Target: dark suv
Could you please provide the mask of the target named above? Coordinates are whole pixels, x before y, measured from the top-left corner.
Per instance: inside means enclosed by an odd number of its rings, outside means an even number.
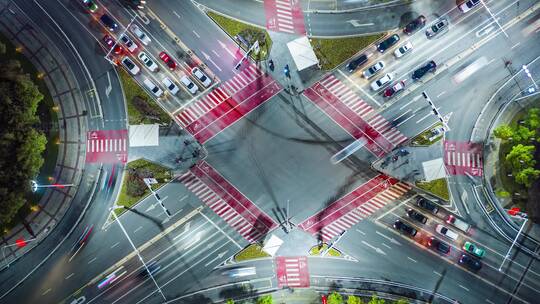
[[[423,197],[419,197],[416,202],[418,206],[419,206],[429,211],[434,214],[437,214],[439,210],[439,208],[436,204],[429,200]]]
[[[349,73],[353,73],[357,68],[367,62],[368,58],[366,54],[363,54],[350,61],[346,66],[349,72]]]
[[[425,224],[427,221],[427,217],[426,217],[422,214],[412,209],[408,209],[407,212],[408,217],[417,221],[423,224]]]
[[[394,224],[393,225],[394,228],[412,237],[413,237],[417,234],[417,230],[411,226],[407,224],[406,224],[400,220],[396,220]]]
[[[101,22],[111,31],[113,32],[118,28],[118,24],[109,16],[106,14],[105,14],[100,17]]]
[[[436,64],[434,61],[430,61],[425,65],[415,70],[412,75],[412,79],[414,80],[418,80],[422,78],[426,73],[430,72],[434,72],[436,69]]]
[[[382,53],[386,51],[389,48],[396,44],[400,39],[398,34],[395,34],[391,36],[383,41],[379,44],[377,46],[378,51]]]
[[[434,237],[431,237],[428,241],[428,246],[432,249],[444,254],[448,254],[450,251],[450,246],[446,243]]]
[[[408,23],[403,30],[404,33],[408,35],[410,35],[418,30],[424,26],[426,22],[426,18],[422,15],[421,15],[409,23]]]
[[[471,270],[476,271],[480,270],[482,267],[482,265],[480,261],[466,254],[462,254],[462,255],[459,260],[459,264]]]

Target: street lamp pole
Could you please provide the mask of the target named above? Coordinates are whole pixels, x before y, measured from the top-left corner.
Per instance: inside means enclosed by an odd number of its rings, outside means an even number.
[[[510,253],[513,248],[515,245],[528,219],[529,218],[526,218],[520,217],[525,220],[524,221],[518,232],[516,237],[512,243],[500,266],[498,270],[499,270],[500,273],[502,270],[502,268],[506,260],[510,258]]]
[[[538,84],[537,84],[532,76],[532,75],[529,70],[527,65],[523,65],[522,68],[527,76],[529,77],[527,78],[530,78],[532,82],[536,89],[540,89],[539,88]]]
[[[110,209],[112,214],[115,220],[128,240],[128,241],[136,253],[139,259],[142,263],[146,270],[148,274],[156,286],[159,293],[160,293],[164,300],[166,300],[166,298],[157,282],[154,277],[141,255],[140,252],[131,239],[127,233],[127,232],[117,216],[114,207]],[[115,207],[118,208],[118,206]]]
[[[490,15],[491,17],[494,21],[499,27],[506,37],[509,38],[508,34],[505,31],[501,25],[498,21],[497,17],[496,19],[495,17],[491,11],[485,3],[484,0],[481,0],[482,4]]]

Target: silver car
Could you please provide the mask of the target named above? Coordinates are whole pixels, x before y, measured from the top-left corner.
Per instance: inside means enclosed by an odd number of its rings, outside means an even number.
[[[447,19],[445,18],[441,18],[434,23],[427,29],[425,35],[426,33],[427,38],[432,38],[439,35],[447,32],[448,31],[449,23]]]
[[[391,73],[387,73],[387,74],[375,81],[371,83],[371,88],[373,91],[377,91],[389,84],[390,84],[393,78],[393,76]]]
[[[362,72],[363,76],[367,79],[371,78],[374,75],[384,68],[385,64],[383,61],[379,61],[367,69]]]
[[[151,41],[151,39],[142,31],[138,25],[134,24],[132,25],[131,25],[130,29],[135,36],[145,45],[148,45]]]
[[[140,52],[137,57],[138,57],[138,59],[142,61],[144,64],[150,71],[155,72],[159,69],[157,64],[151,59],[149,57],[145,52]]]

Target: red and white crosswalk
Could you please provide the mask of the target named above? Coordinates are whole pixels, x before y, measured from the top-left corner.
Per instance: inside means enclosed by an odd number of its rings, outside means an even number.
[[[89,163],[126,163],[128,154],[128,132],[125,128],[120,130],[103,130],[89,131],[87,132],[86,157],[86,162]]]
[[[448,173],[452,175],[462,175],[469,174],[473,176],[482,176],[483,172],[483,146],[481,143],[446,141],[444,143],[444,160]]]
[[[202,144],[256,108],[282,90],[281,86],[269,76],[260,71],[254,64],[249,63],[231,79],[223,83],[208,94],[185,108],[181,109],[179,113],[175,113],[175,118],[179,125],[184,128],[190,133]]]
[[[301,4],[299,0],[264,0],[264,4],[266,19],[266,26],[268,30],[293,34],[305,35],[306,32]]]
[[[276,264],[276,275],[278,283],[278,288],[286,287],[297,288],[306,288],[310,286],[308,266],[307,257],[303,256],[297,257],[289,257],[281,256],[275,258]]]
[[[193,167],[178,179],[202,201],[249,242],[255,242],[277,226],[277,223],[254,204],[207,163],[203,162]]]
[[[367,149],[380,158],[408,138],[383,117],[379,114],[374,114],[371,106],[364,101],[354,92],[340,80],[333,75],[329,75],[309,88],[304,91],[304,95],[315,104],[356,139],[365,138],[368,144],[366,145]]]
[[[363,219],[371,215],[388,204],[395,201],[409,191],[411,187],[393,178],[383,175],[378,175],[369,181],[361,185],[346,195],[319,212],[307,219],[298,226],[308,232],[321,237],[323,241],[327,241],[333,238],[352,227]]]

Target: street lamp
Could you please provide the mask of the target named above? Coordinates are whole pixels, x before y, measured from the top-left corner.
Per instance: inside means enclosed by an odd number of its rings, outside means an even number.
[[[56,184],[42,185],[38,184],[35,180],[31,180],[31,188],[32,192],[36,192],[39,188],[61,188],[70,187],[74,185],[72,184]]]
[[[528,220],[527,215],[526,213],[520,212],[518,208],[513,208],[509,210],[508,209],[508,214],[514,217],[519,218],[524,220],[517,234],[503,260],[499,268],[498,267],[499,272],[502,272],[502,268],[506,260],[510,258],[510,255],[511,251],[515,245],[524,227]]]
[[[527,65],[522,65],[522,68],[527,76],[530,78],[535,88],[537,89],[539,88],[537,84],[532,76],[532,75],[529,70]],[[530,91],[531,88],[528,89],[530,90],[528,91],[532,93],[534,90],[532,92]]]

